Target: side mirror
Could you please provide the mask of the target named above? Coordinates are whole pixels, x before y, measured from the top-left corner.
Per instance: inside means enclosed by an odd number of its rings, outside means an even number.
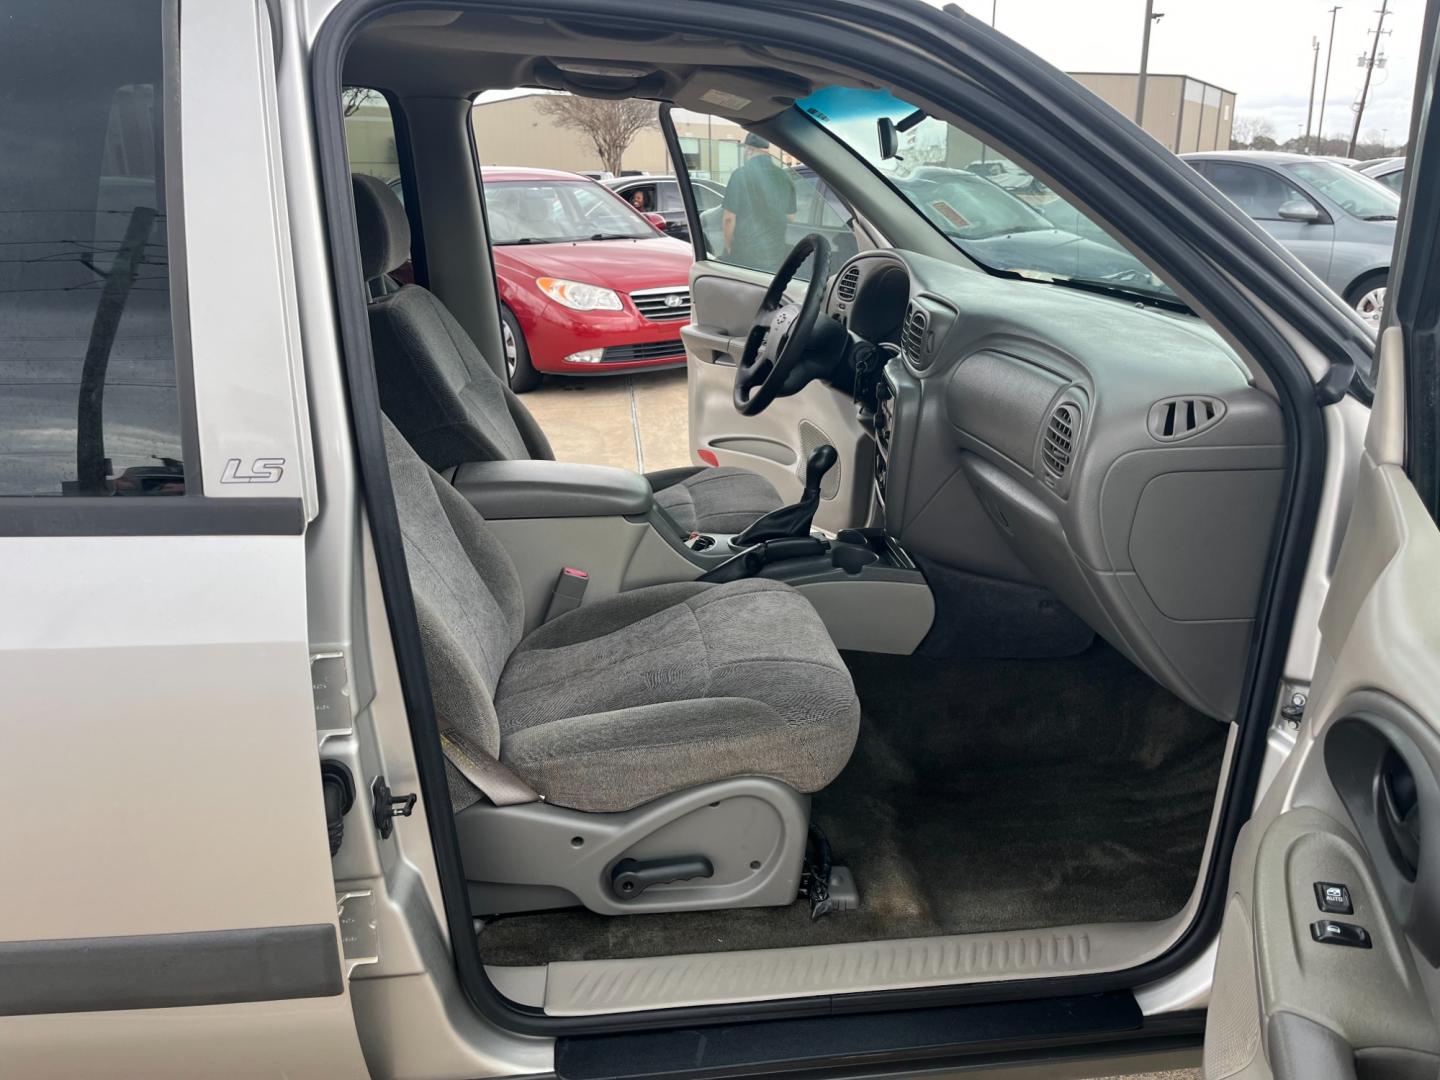
[[[880,160],[893,160],[899,158],[899,132],[893,120],[885,115],[876,120]]]
[[[1317,223],[1322,219],[1319,209],[1312,203],[1305,199],[1297,198],[1286,201],[1278,209],[1278,216],[1284,220],[1310,224]]]
[[[644,216],[648,222],[658,229],[665,231],[667,224],[666,220],[661,214],[654,212],[644,212]]]

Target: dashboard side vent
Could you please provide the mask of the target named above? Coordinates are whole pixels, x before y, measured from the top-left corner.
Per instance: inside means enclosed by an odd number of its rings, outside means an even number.
[[[836,294],[839,300],[845,303],[851,303],[857,295],[860,272],[859,266],[852,264],[844,272],[838,280],[836,286]]]
[[[928,362],[925,345],[928,326],[928,315],[924,309],[912,302],[908,308],[901,329],[901,348],[906,359],[916,368],[923,368]]]
[[[1148,424],[1151,436],[1160,441],[1176,441],[1193,436],[1211,427],[1222,419],[1225,411],[1225,404],[1221,399],[1199,396],[1184,396],[1160,400],[1150,410]]]
[[[1041,458],[1046,471],[1057,480],[1064,478],[1070,467],[1078,440],[1082,412],[1076,403],[1064,402],[1055,407],[1048,420],[1041,442]]]

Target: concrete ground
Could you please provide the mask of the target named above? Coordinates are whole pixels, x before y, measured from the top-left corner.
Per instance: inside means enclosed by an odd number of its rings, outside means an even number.
[[[644,472],[690,465],[686,370],[682,368],[605,377],[547,377],[542,387],[523,396],[523,400],[546,433],[559,460],[609,465]]]
[[[584,378],[548,377],[542,386],[522,398],[547,435],[559,460],[608,465],[643,472],[692,464],[689,453],[686,371],[682,368],[634,375]],[[1199,1070],[1182,1070],[1109,1078],[1104,1080],[1200,1080]]]

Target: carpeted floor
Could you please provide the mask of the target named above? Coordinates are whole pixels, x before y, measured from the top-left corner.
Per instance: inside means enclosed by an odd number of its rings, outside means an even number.
[[[1227,730],[1183,705],[1102,642],[1077,657],[1055,660],[951,660],[848,654],[865,715],[856,752],[840,779],[814,797],[813,817],[830,838],[835,861],[853,869],[861,895],[861,908],[812,923],[803,902],[787,908],[607,917],[576,911],[504,917],[484,927],[479,944],[484,962],[500,965],[793,946],[1098,922],[1153,920],[1172,915],[1182,907],[1197,875]]]

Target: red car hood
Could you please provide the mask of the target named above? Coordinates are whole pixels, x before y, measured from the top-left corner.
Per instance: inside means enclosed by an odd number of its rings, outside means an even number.
[[[533,277],[549,276],[593,284],[623,292],[641,289],[686,284],[694,253],[690,245],[670,238],[658,236],[639,240],[615,240],[496,246],[493,250],[497,267]]]

